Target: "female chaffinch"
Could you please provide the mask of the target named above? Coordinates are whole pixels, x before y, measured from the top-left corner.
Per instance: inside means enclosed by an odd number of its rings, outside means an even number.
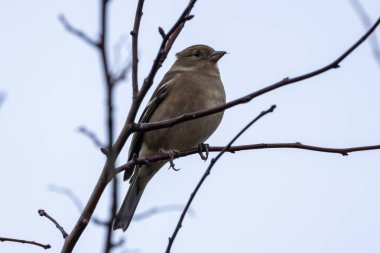
[[[176,54],[177,58],[175,62],[159,84],[143,112],[139,122],[157,122],[173,118],[181,115],[206,109],[225,104],[226,98],[217,63],[227,52],[217,51],[207,45],[193,45]],[[181,151],[195,147],[207,140],[216,129],[222,120],[223,112],[214,114],[178,124],[171,127],[142,133],[138,132],[134,134],[129,153],[129,160],[136,154],[140,157],[157,154],[165,150],[177,150]],[[139,201],[147,184],[155,174],[167,161],[135,167],[128,192],[115,219],[113,229],[122,229],[126,231],[131,221]],[[126,173],[123,180],[129,179],[130,175]]]

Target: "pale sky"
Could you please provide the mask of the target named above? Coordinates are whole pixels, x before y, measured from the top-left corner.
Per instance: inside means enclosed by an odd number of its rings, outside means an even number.
[[[100,60],[96,51],[64,30],[57,17],[62,13],[74,25],[96,39],[98,28],[98,1],[43,1],[0,0],[0,26],[1,36],[0,59],[0,92],[7,95],[0,109],[0,197],[2,201],[0,220],[0,236],[32,240],[53,245],[49,252],[59,252],[63,243],[62,236],[52,223],[36,214],[38,209],[44,209],[59,221],[67,231],[71,230],[79,215],[73,203],[65,196],[49,191],[48,185],[67,186],[85,203],[88,199],[102,168],[104,157],[90,140],[77,132],[79,126],[86,126],[105,141],[105,103]],[[380,151],[361,152],[345,156],[301,150],[278,149],[249,151],[225,155],[215,167],[193,202],[192,208],[195,214],[187,217],[173,247],[173,252],[188,253],[192,252],[329,253],[380,253]],[[156,85],[173,62],[175,53],[190,45],[203,43],[230,53],[220,61],[219,66],[229,101],[288,77],[304,74],[330,63],[365,33],[365,28],[348,1],[305,1],[299,0],[279,1],[210,1],[198,0],[193,11],[194,19],[187,23],[155,80]],[[225,145],[248,121],[275,103],[278,107],[275,112],[263,118],[242,136],[238,144],[281,142],[295,142],[326,147],[348,147],[380,144],[380,99],[380,69],[374,60],[369,42],[365,42],[335,70],[262,96],[249,103],[226,111],[220,127],[208,141],[210,145]],[[175,161],[179,172],[163,168],[150,183],[139,205],[137,213],[155,206],[174,204],[183,206],[209,163],[201,161],[198,155]],[[148,72],[161,40],[157,26],[168,30],[186,5],[188,1],[146,1],[141,25],[139,78],[140,83]],[[116,238],[127,237],[126,246],[113,252],[131,249],[144,253],[163,252],[181,213],[175,211],[157,215],[147,220],[132,223],[126,234],[116,231]],[[112,0],[110,12],[110,53],[113,68],[119,67],[127,57],[131,44],[129,33],[132,27],[136,1]],[[104,230],[90,223],[73,252],[102,252]],[[121,129],[131,98],[130,80],[116,87],[116,134]],[[45,250],[33,246],[3,242],[0,246],[0,252],[41,252]],[[380,16],[380,2],[376,0],[363,0],[362,4],[373,22]],[[109,194],[107,190],[95,212],[97,217],[107,217]],[[126,162],[128,144],[118,163]],[[124,198],[128,183],[122,185]],[[115,44],[122,45],[120,50],[115,50]]]

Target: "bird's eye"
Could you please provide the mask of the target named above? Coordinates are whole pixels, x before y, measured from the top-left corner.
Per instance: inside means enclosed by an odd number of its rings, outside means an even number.
[[[196,50],[193,52],[193,56],[197,57],[201,56],[202,52],[200,50]]]

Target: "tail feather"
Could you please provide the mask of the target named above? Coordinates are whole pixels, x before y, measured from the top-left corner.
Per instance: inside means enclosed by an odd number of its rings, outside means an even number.
[[[121,228],[123,231],[126,231],[132,219],[138,204],[145,188],[145,184],[140,184],[139,181],[139,177],[137,177],[136,180],[133,180],[130,186],[126,196],[118,213],[116,216],[113,226],[113,230],[116,230]]]

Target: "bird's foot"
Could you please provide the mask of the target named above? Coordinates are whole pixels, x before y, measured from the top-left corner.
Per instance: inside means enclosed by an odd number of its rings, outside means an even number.
[[[173,169],[175,171],[179,171],[180,169],[179,167],[178,170],[175,166],[174,161],[174,159],[179,157],[180,153],[180,151],[176,150],[170,150],[160,149],[160,152],[166,154],[170,155],[169,156],[169,161],[170,165],[168,169]]]
[[[204,143],[200,143],[199,145],[198,143],[198,153],[203,161],[206,161],[208,159],[209,153],[209,144]],[[203,149],[205,152],[205,154],[203,154]]]

